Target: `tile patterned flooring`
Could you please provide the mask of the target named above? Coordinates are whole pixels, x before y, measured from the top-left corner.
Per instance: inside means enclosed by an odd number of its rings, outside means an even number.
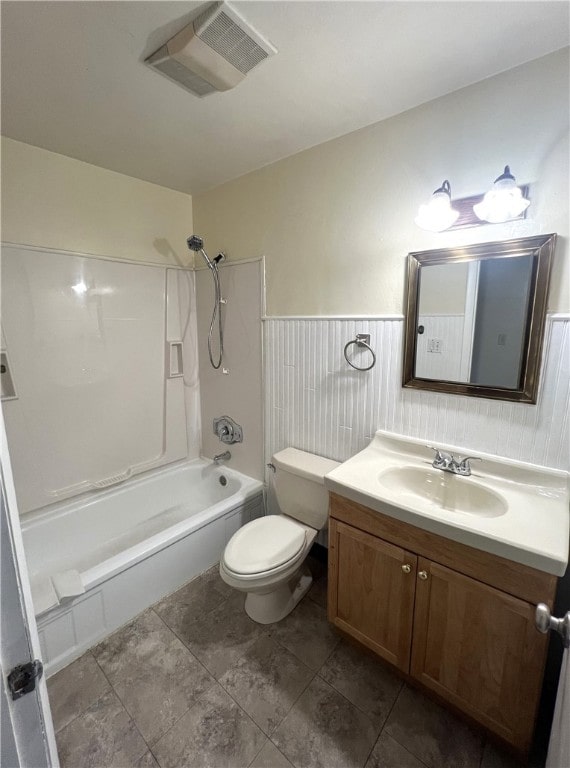
[[[517,764],[457,718],[405,684],[383,664],[340,639],[326,620],[326,572],[321,562],[309,560],[315,579],[308,596],[279,624],[264,627],[249,620],[243,609],[244,595],[229,589],[215,567],[151,608],[50,679],[48,687],[62,768],[292,768],[514,768]]]

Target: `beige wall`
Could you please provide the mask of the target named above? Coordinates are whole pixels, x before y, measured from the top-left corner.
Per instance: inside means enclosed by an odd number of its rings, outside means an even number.
[[[569,90],[568,85],[568,48],[425,104],[395,117],[285,159],[193,198],[195,230],[204,237],[209,251],[225,250],[230,259],[243,259],[265,254],[267,273],[267,311],[269,315],[361,314],[402,313],[406,252],[550,232],[560,234],[548,307],[555,311],[570,311],[568,159]],[[450,179],[454,196],[459,197],[484,192],[508,162],[520,183],[533,184],[527,221],[435,234],[420,231],[413,222],[418,207],[445,178]]]
[[[2,241],[165,264],[193,264],[192,256],[186,246],[186,238],[192,231],[192,200],[189,195],[120,174],[55,153],[3,137],[1,143]]]

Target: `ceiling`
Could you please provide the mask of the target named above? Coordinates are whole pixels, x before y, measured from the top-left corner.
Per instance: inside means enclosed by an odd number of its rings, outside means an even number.
[[[256,69],[234,90],[198,99],[144,66],[141,61],[198,14],[204,2],[56,2],[2,2],[2,133],[9,137],[171,188],[195,194],[294,153],[378,121],[567,45],[569,41],[567,2],[463,2],[350,2],[234,2],[234,7],[279,49],[279,53]]]

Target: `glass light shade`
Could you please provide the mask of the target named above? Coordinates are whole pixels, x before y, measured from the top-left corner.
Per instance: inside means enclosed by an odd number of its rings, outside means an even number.
[[[479,219],[492,223],[501,223],[517,217],[529,207],[530,201],[524,198],[513,177],[507,165],[503,174],[496,179],[492,188],[485,195],[481,202],[473,206],[473,210]]]
[[[451,207],[450,193],[443,187],[438,190],[436,190],[428,204],[420,205],[415,221],[416,225],[425,230],[436,232],[444,231],[453,225],[459,216],[459,212]]]

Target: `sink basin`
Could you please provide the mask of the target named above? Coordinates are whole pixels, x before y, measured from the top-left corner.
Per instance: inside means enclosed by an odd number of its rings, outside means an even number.
[[[474,465],[472,476],[462,477],[432,467],[434,452],[421,440],[378,430],[366,448],[338,466],[325,476],[325,487],[332,492],[378,513],[477,549],[559,576],[565,573],[569,557],[570,519],[569,511],[570,491],[570,474],[565,471],[525,464],[486,454],[475,454],[481,461]],[[473,454],[469,448],[438,444],[440,449],[459,457]]]
[[[384,470],[378,477],[378,482],[387,490],[402,496],[415,497],[447,511],[462,513],[484,517],[497,517],[506,514],[508,506],[504,498],[469,478],[461,477],[439,470],[409,466]]]

